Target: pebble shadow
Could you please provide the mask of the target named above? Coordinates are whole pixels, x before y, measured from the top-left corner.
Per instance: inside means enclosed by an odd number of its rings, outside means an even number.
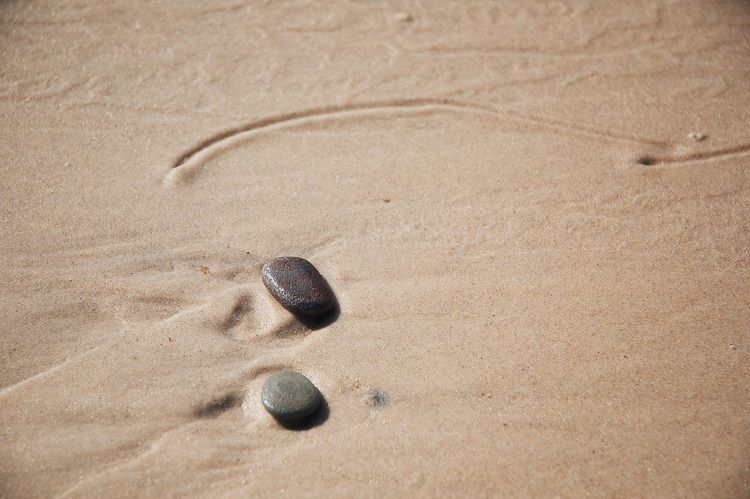
[[[306,431],[322,425],[328,420],[330,412],[329,404],[327,402],[324,396],[321,394],[320,404],[313,414],[299,421],[290,422],[276,420],[280,425],[286,429],[296,431]]]
[[[340,308],[337,300],[330,311],[319,317],[314,317],[298,315],[295,315],[295,318],[306,327],[311,330],[318,330],[327,327],[336,321],[340,315]]]

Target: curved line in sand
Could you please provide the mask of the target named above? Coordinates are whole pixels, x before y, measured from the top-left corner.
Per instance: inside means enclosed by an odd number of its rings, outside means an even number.
[[[645,155],[640,157],[636,162],[646,166],[654,166],[698,162],[725,157],[738,156],[750,152],[750,143],[747,143],[727,148],[703,151],[681,155]]]
[[[347,104],[314,108],[265,118],[222,131],[202,141],[179,156],[173,163],[164,180],[165,185],[172,185],[189,180],[201,170],[205,162],[237,143],[245,140],[254,134],[261,131],[290,126],[321,118],[392,111],[415,110],[444,110],[463,113],[470,112],[488,115],[493,117],[546,128],[569,134],[579,134],[655,147],[662,150],[674,150],[674,146],[668,143],[596,128],[555,119],[551,117],[522,114],[514,111],[499,110],[491,107],[448,99],[403,99],[377,102]],[[750,151],[750,143],[730,148],[682,155],[667,154],[659,155],[643,155],[636,161],[643,165],[669,164],[695,162],[725,156],[740,154]]]
[[[442,109],[457,112],[472,112],[498,116],[503,114],[491,108],[444,99],[438,100],[420,99],[400,100],[331,106],[309,109],[265,118],[229,129],[207,138],[185,152],[176,159],[165,179],[165,183],[172,184],[189,179],[199,172],[205,162],[229,147],[248,138],[252,135],[261,131],[289,126],[323,118],[390,111]]]

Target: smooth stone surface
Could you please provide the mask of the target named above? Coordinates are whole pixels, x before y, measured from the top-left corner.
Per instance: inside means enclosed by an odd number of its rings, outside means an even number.
[[[279,257],[265,263],[262,270],[263,282],[269,291],[286,309],[295,314],[310,316],[320,316],[332,309],[336,301],[334,293],[325,279],[309,261],[298,257]]]
[[[299,420],[308,416],[314,412],[320,404],[321,396],[319,391],[307,377],[295,371],[281,371],[273,374],[264,383],[261,396],[263,404],[270,414],[279,420],[287,422]]]

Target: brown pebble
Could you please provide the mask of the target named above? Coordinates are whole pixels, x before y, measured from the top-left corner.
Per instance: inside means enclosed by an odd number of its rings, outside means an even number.
[[[281,305],[294,314],[309,316],[320,316],[332,309],[336,301],[334,293],[325,279],[309,261],[298,257],[279,257],[266,262],[262,269],[262,279],[269,292],[278,300]]]

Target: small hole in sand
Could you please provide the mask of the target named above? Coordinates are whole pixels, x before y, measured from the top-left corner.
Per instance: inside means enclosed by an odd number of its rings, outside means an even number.
[[[641,156],[637,161],[638,163],[642,165],[649,166],[654,165],[656,162],[655,158],[651,156]]]
[[[389,397],[384,391],[374,388],[367,391],[364,397],[364,403],[370,407],[375,408],[383,407],[387,405],[389,401]]]

